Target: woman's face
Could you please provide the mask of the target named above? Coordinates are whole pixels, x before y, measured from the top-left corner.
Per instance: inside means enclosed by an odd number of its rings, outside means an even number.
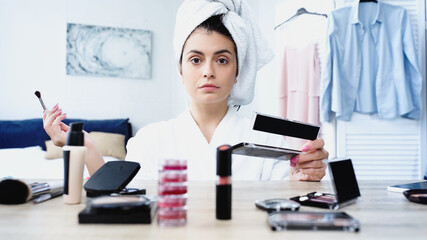
[[[233,41],[221,34],[215,31],[209,32],[204,29],[196,29],[188,38],[184,47],[182,57],[181,75],[187,92],[190,96],[193,102],[205,104],[227,102],[229,96],[233,86],[236,82],[237,72],[237,59]]]

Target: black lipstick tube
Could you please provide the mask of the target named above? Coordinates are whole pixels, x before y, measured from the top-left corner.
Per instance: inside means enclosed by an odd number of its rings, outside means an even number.
[[[232,151],[232,147],[229,145],[222,145],[217,148],[217,172],[218,180],[216,184],[216,219],[223,220],[230,220],[231,216],[232,196],[231,173],[231,168],[232,156],[231,158]]]

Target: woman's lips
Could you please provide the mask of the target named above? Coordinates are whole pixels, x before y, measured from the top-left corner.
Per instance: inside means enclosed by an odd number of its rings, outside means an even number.
[[[214,91],[218,89],[219,89],[219,87],[213,84],[205,84],[201,86],[200,89],[207,91]]]

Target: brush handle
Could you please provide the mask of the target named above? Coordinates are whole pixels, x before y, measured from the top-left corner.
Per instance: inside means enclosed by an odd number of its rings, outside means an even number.
[[[46,111],[47,109],[41,97],[39,98],[38,98],[41,104],[43,109]]]

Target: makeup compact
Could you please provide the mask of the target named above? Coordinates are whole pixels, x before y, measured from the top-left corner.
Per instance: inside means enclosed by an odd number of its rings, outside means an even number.
[[[259,131],[275,134],[292,137],[310,140],[315,140],[317,137],[321,126],[306,123],[289,119],[266,115],[267,114],[256,113],[253,123],[253,129]]]
[[[87,197],[94,197],[113,194],[125,195],[138,194],[145,194],[145,189],[129,189],[125,188],[129,182],[130,182],[140,169],[140,164],[136,162],[126,161],[111,161],[106,163],[94,173],[88,181],[84,184],[84,188],[87,194]]]
[[[269,146],[251,143],[243,142],[238,144],[237,144],[232,147],[232,153],[235,154],[249,156],[264,158],[270,158],[278,160],[289,160],[302,152],[298,150]]]
[[[320,126],[305,123],[288,119],[265,115],[265,114],[256,113],[253,123],[253,130],[274,134],[310,140],[314,140],[317,138],[320,128]],[[297,155],[302,153],[301,151],[294,149],[283,148],[252,143],[242,142],[232,146],[232,153],[234,154],[257,157],[264,158],[269,158],[286,161],[291,159]]]
[[[300,208],[300,204],[292,200],[285,199],[281,198],[274,198],[276,199],[271,199],[259,200],[255,201],[255,206],[259,209],[266,211],[269,213],[283,211],[296,211]]]
[[[343,231],[358,232],[360,229],[360,224],[358,220],[352,217],[344,212],[297,212],[288,211],[284,212],[274,212],[269,215],[267,221],[270,227],[274,231],[297,230],[334,230]]]
[[[413,189],[411,190],[407,190],[403,192],[403,194],[409,201],[417,203],[426,204],[427,204],[427,189]]]
[[[86,208],[78,214],[79,223],[144,223],[148,224],[152,222],[152,218],[156,210],[156,204],[154,200],[144,195],[135,195],[131,196],[102,196],[91,199],[88,203]]]
[[[334,189],[335,194],[315,192],[311,192],[305,195],[297,196],[290,198],[299,203],[304,206],[309,206],[332,209],[337,209],[353,203],[361,196],[357,181],[351,159],[333,159],[328,162],[331,179],[332,184]]]

